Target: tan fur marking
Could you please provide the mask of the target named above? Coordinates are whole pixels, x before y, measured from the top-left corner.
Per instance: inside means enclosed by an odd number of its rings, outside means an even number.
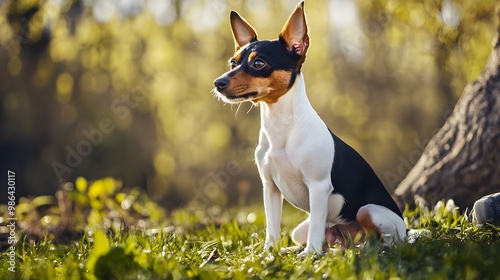
[[[291,76],[291,72],[283,70],[275,70],[269,78],[257,78],[262,79],[268,80],[269,83],[266,90],[266,94],[257,96],[258,97],[252,101],[256,102],[264,102],[270,104],[277,102],[278,99],[288,91],[288,86],[290,82]]]
[[[258,102],[275,103],[279,98],[288,91],[288,87],[291,77],[291,72],[283,70],[277,70],[272,73],[270,77],[265,78],[252,76],[242,71],[238,71],[235,75],[230,78],[230,85],[227,90],[236,96],[240,96],[252,92],[258,92],[258,95],[251,101]]]
[[[230,78],[230,85],[228,89],[228,90],[236,96],[243,95],[249,93],[253,91],[252,78],[251,76],[242,71],[238,71],[235,75]]]
[[[366,210],[361,209],[357,212],[356,219],[357,221],[361,226],[367,235],[368,235],[373,232],[377,233],[378,238],[379,237],[383,236],[379,228],[375,225],[373,221],[370,213]]]
[[[248,63],[250,63],[254,57],[255,58],[257,55],[258,54],[254,51],[250,53],[248,57]]]
[[[241,51],[236,53],[235,54],[232,59],[236,61],[237,62],[240,60],[241,56]]]

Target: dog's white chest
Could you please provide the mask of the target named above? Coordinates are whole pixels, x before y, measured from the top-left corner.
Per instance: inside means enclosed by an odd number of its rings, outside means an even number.
[[[309,212],[309,193],[306,185],[303,180],[303,177],[300,170],[293,165],[288,154],[285,149],[276,149],[274,150],[269,150],[266,154],[266,167],[276,185],[286,200],[294,206],[303,210]]]
[[[298,208],[308,212],[315,204],[322,203],[310,197],[311,192],[324,192],[322,197],[330,197],[333,189],[330,177],[334,154],[334,144],[333,139],[327,127],[314,110],[307,99],[303,78],[300,74],[293,87],[275,103],[261,106],[261,129],[259,139],[259,144],[256,151],[256,159],[264,186],[276,186],[287,201]],[[337,216],[342,206],[342,200],[332,200],[332,204],[339,201],[339,207],[332,207],[332,217]]]

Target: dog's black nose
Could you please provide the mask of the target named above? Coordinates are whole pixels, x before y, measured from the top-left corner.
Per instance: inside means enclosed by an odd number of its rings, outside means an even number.
[[[215,80],[214,83],[217,89],[218,90],[220,91],[226,89],[229,84],[229,79],[225,77],[222,77]]]

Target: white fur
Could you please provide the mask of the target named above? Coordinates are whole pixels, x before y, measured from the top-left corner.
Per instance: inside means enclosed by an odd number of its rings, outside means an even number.
[[[343,196],[331,194],[333,189],[330,176],[334,155],[334,142],[326,126],[312,107],[307,98],[303,76],[298,74],[295,82],[289,91],[272,104],[261,103],[261,127],[259,144],[256,150],[256,159],[264,190],[264,203],[266,215],[266,249],[274,245],[279,238],[282,203],[282,197],[298,208],[310,213],[309,221],[295,231],[304,239],[304,225],[308,224],[307,245],[303,254],[314,252],[321,255],[327,222],[332,224],[340,222],[339,217],[344,201]]]
[[[365,211],[369,213],[372,222],[380,231],[384,246],[390,247],[395,243],[405,240],[406,236],[406,226],[403,220],[395,213],[387,208],[383,206],[372,204],[367,204],[359,209],[358,213]]]

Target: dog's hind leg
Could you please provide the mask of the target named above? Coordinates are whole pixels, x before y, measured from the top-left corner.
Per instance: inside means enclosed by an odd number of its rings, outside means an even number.
[[[402,218],[392,211],[383,206],[373,204],[369,204],[360,208],[357,213],[356,219],[367,234],[374,232],[380,237],[384,245],[390,247],[395,243],[402,241],[406,238],[406,226]]]
[[[298,245],[305,246],[307,242],[309,227],[310,222],[309,217],[308,218],[299,224],[292,232],[292,241]]]

